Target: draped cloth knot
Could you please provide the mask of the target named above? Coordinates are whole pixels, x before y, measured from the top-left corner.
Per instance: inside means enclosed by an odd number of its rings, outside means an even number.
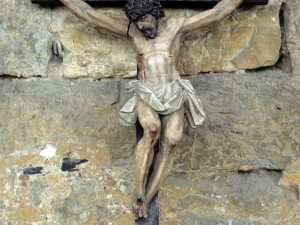
[[[204,121],[206,117],[202,105],[201,100],[197,96],[193,87],[189,80],[185,80],[180,78],[178,78],[170,83],[164,84],[160,86],[154,87],[147,87],[142,84],[139,80],[130,81],[126,86],[127,91],[134,93],[133,97],[124,105],[120,111],[120,124],[127,126],[131,126],[135,125],[137,118],[136,106],[139,99],[150,106],[154,110],[159,114],[164,115],[168,115],[180,109],[183,104],[185,104],[185,115],[188,122],[191,127],[196,127],[201,125]]]

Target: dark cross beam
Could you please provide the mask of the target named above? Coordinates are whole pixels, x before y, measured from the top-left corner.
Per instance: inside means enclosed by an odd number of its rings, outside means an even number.
[[[210,7],[221,0],[161,0],[162,7],[200,7]],[[135,221],[135,225],[157,225],[159,220],[159,196],[157,192],[150,203],[149,210],[149,216],[147,219],[141,218]],[[122,7],[126,4],[127,0],[86,0],[87,3],[93,6],[122,6]],[[61,4],[59,0],[31,0],[32,3],[44,5],[59,5]],[[269,0],[244,0],[243,5],[267,4]],[[137,120],[136,133],[136,140],[137,142],[142,138],[143,134],[143,129]],[[153,156],[155,157],[159,150],[159,140],[154,148],[155,155]],[[153,164],[152,164],[149,171],[148,176],[148,181],[153,169]]]
[[[160,0],[161,3],[163,7],[210,7],[220,1],[221,0]],[[127,0],[84,0],[91,5],[96,6],[98,5],[103,6],[123,6],[126,4]],[[56,5],[63,4],[58,0],[31,0],[32,3],[44,5]],[[243,5],[257,5],[255,4],[263,5],[268,3],[268,0],[244,0]]]

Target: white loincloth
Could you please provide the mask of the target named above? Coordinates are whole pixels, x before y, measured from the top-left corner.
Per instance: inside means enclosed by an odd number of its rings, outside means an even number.
[[[180,109],[183,104],[185,104],[185,114],[188,122],[191,127],[196,127],[201,125],[204,121],[206,117],[200,100],[197,96],[193,87],[189,80],[185,80],[180,78],[178,78],[170,83],[169,83],[156,87],[152,88],[144,86],[139,80],[130,81],[126,86],[127,92],[134,92],[133,97],[124,105],[120,111],[120,123],[125,126],[131,126],[135,125],[137,118],[136,105],[139,98],[148,105],[159,114],[164,115],[168,115]]]

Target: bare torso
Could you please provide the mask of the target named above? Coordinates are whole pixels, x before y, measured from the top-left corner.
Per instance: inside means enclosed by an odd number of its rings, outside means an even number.
[[[133,37],[133,41],[137,52],[137,63],[140,71],[138,77],[138,79],[142,81],[145,86],[152,87],[159,86],[162,84],[169,83],[179,77],[179,73],[176,69],[176,65],[178,64],[179,57],[180,39],[180,35],[175,27],[180,27],[175,23],[179,23],[176,18],[170,18],[164,19],[164,18],[159,20],[158,29],[158,34],[156,38],[152,39],[146,40],[143,34],[137,35]]]

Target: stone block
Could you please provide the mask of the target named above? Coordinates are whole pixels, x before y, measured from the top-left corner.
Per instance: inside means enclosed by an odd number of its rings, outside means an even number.
[[[185,35],[182,41],[182,48],[181,52],[182,56],[178,65],[178,69],[182,75],[198,74],[204,72],[215,72],[226,71],[230,72],[248,69],[252,69],[274,65],[277,61],[279,57],[279,52],[281,45],[281,34],[279,20],[279,12],[281,4],[279,1],[270,1],[267,6],[258,6],[247,8],[242,8],[236,11],[226,19],[205,28],[196,30]]]
[[[6,0],[1,2],[0,17],[1,24],[0,29],[0,50],[1,54],[0,59],[0,75],[8,75],[20,77],[26,77],[39,76],[43,77],[47,76],[47,68],[52,56],[52,36],[49,29],[51,21],[51,17],[48,10],[43,9],[36,6],[32,5],[30,1],[14,1]]]
[[[206,174],[199,179],[195,179],[191,181],[182,180],[174,177],[168,177],[166,182],[163,185],[160,191],[160,224],[164,225],[171,224],[234,224],[251,224],[255,225],[266,224],[298,224],[300,221],[298,210],[299,204],[297,196],[291,191],[280,188],[276,183],[282,174],[275,171],[260,171],[258,172],[215,174],[210,176]]]

